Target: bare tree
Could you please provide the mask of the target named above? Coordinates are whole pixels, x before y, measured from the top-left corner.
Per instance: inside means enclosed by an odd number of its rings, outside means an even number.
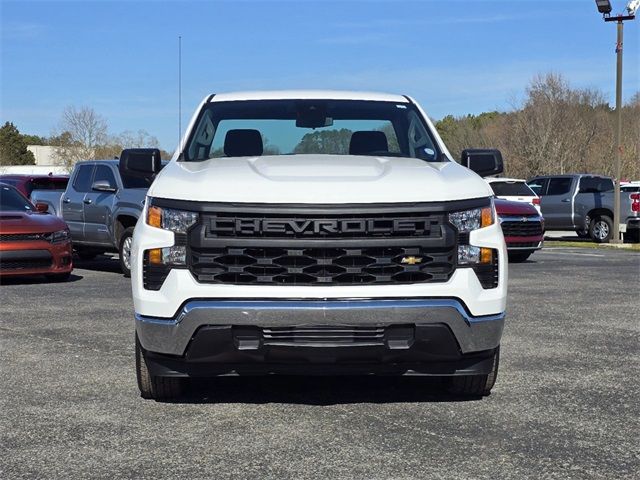
[[[450,116],[444,118],[435,124],[450,150],[456,157],[463,148],[486,147],[500,148],[504,156],[506,175],[526,178],[540,174],[577,173],[581,172],[613,175],[615,114],[600,91],[591,89],[575,89],[560,75],[551,73],[537,76],[529,83],[523,103],[512,106],[513,110],[506,113],[493,112],[455,118]],[[640,94],[636,93],[623,108],[623,153],[622,164],[623,178],[640,178]]]
[[[83,107],[67,106],[63,112],[58,131],[54,136],[57,140],[55,156],[70,170],[77,161],[95,159],[98,148],[105,145],[108,139],[106,120],[89,107]]]

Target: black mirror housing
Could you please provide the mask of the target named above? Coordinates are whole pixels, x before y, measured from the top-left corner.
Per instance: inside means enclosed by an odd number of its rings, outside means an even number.
[[[496,149],[466,149],[462,151],[461,158],[461,164],[470,169],[482,177],[494,175],[504,172],[504,167],[502,155],[500,151]]]
[[[119,168],[121,175],[128,175],[136,177],[150,178],[156,175],[162,169],[160,149],[147,148],[137,148],[135,149],[126,149],[121,152],[119,164]]]

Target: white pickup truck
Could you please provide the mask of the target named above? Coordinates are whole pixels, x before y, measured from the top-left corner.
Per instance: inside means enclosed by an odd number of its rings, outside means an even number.
[[[135,307],[137,378],[143,398],[168,399],[180,395],[189,377],[235,374],[414,374],[444,376],[451,391],[461,395],[487,396],[496,380],[507,293],[507,260],[505,244],[488,185],[479,176],[502,172],[502,158],[496,150],[471,150],[463,152],[463,166],[454,161],[425,113],[415,101],[405,96],[371,93],[320,91],[284,91],[208,95],[200,105],[170,163],[158,175],[149,190],[142,218],[135,227],[131,257],[133,298]],[[158,157],[138,155],[122,167],[131,175],[153,175],[160,169]]]

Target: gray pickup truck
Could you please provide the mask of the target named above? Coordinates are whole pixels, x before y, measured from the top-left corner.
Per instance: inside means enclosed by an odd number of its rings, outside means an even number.
[[[69,226],[75,250],[82,259],[89,259],[108,251],[118,252],[122,271],[127,277],[130,273],[130,251],[133,231],[136,223],[143,209],[146,193],[153,179],[136,177],[120,173],[119,160],[97,160],[80,162],[75,165],[66,190],[62,192],[33,190],[32,202],[48,203],[50,212],[62,217]]]
[[[546,230],[575,230],[579,236],[585,238],[589,237],[597,243],[607,242],[611,239],[613,228],[614,180],[608,177],[586,174],[568,174],[563,175],[537,176],[527,181],[528,186],[541,198],[540,203]],[[620,205],[620,231],[624,232],[625,240],[637,242],[640,229],[640,214],[637,201],[627,192],[621,192]]]

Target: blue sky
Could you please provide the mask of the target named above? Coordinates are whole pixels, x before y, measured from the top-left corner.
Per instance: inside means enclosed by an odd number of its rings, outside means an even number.
[[[408,94],[419,100],[433,119],[497,109],[509,110],[520,98],[533,75],[551,71],[563,74],[573,86],[600,88],[612,104],[615,90],[615,25],[603,23],[592,0],[487,1],[322,1],[90,1],[0,1],[1,35],[1,122],[13,121],[23,133],[50,135],[66,105],[91,106],[108,120],[110,133],[142,129],[159,138],[163,148],[173,151],[178,137],[177,62],[177,36],[183,35],[183,128],[199,101],[208,93],[252,89],[318,88],[374,90]],[[640,88],[640,20],[625,23],[625,99]],[[614,11],[622,11],[627,1],[613,0]]]

